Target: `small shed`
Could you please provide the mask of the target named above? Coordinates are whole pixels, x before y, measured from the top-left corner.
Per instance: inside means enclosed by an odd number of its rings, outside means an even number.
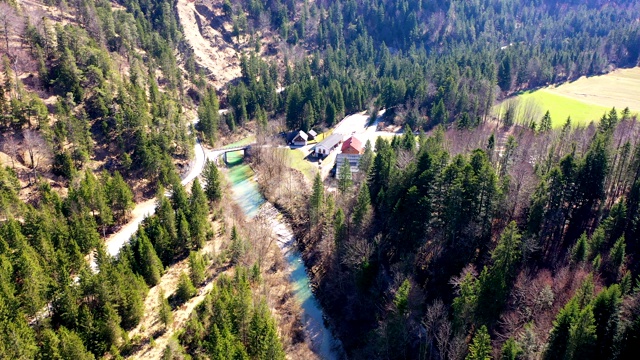
[[[304,131],[300,130],[294,137],[292,141],[291,142],[292,145],[297,146],[307,146],[308,136]]]
[[[309,142],[310,141],[313,140],[315,140],[318,135],[314,130],[309,130],[307,133]]]
[[[320,157],[324,157],[328,156],[331,152],[339,146],[342,141],[342,134],[332,134],[317,144],[314,151],[316,156]]]

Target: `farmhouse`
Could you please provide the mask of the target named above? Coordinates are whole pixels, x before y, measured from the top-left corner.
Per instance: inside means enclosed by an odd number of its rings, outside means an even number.
[[[338,134],[332,134],[316,145],[314,151],[316,156],[323,158],[327,156],[335,149],[339,146],[342,141],[342,135]]]
[[[364,151],[364,148],[361,141],[356,138],[352,136],[343,143],[341,149],[341,153],[337,155],[336,162],[336,176],[339,176],[339,174],[341,167],[345,161],[349,161],[350,168],[352,173],[358,172],[358,167],[361,156]]]
[[[306,146],[307,144],[308,136],[304,131],[300,130],[294,137],[292,141],[291,142],[292,145],[297,146]]]
[[[357,155],[361,155],[363,152],[363,147],[362,142],[352,135],[350,138],[349,138],[342,144],[341,151],[342,154]]]

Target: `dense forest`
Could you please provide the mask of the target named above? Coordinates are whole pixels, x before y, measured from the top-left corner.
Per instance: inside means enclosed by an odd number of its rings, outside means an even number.
[[[316,3],[273,0],[265,4],[255,1],[239,1],[225,5],[239,32],[249,34],[256,28],[270,27],[292,46],[278,82],[277,66],[264,61],[255,53],[241,57],[241,83],[229,87],[228,102],[232,111],[221,124],[232,127],[252,119],[262,119],[264,111],[285,117],[287,127],[293,129],[331,126],[345,114],[372,108],[387,108],[389,120],[418,129],[428,130],[439,124],[456,123],[463,127],[472,127],[489,119],[494,102],[516,91],[577,79],[581,76],[605,73],[614,67],[635,66],[640,56],[640,31],[637,20],[640,5],[637,1],[589,2],[552,1],[354,1],[330,1]],[[277,93],[279,85],[287,90]],[[507,122],[525,120],[508,118]]]
[[[294,50],[285,61],[280,95],[273,66],[254,55],[241,58],[241,83],[230,87],[227,100],[232,111],[220,125],[261,119],[264,110],[283,120],[288,129],[322,128],[333,125],[343,115],[356,111],[386,108],[385,119],[406,126],[404,136],[368,145],[357,177],[338,178],[338,193],[326,192],[318,176],[306,204],[284,199],[280,205],[298,230],[300,245],[316,281],[318,294],[350,358],[417,358],[633,358],[638,325],[637,259],[637,119],[626,109],[613,109],[588,128],[574,128],[569,118],[561,129],[551,129],[551,117],[531,118],[493,117],[494,102],[522,90],[604,73],[617,66],[637,66],[639,50],[638,2],[487,1],[465,2],[327,2],[310,4],[238,3],[227,8],[256,16],[248,21],[236,15],[244,27],[265,26],[265,17]],[[409,130],[430,132],[416,138]]]
[[[184,106],[192,106],[202,83],[188,45],[184,42],[173,6],[169,1],[145,2],[135,0],[118,3],[106,1],[55,1],[25,5],[18,1],[0,2],[2,30],[0,105],[3,161],[0,176],[0,359],[66,359],[121,358],[134,354],[146,339],[128,336],[147,317],[157,317],[145,311],[145,298],[168,268],[179,262],[188,262],[188,271],[181,275],[175,295],[159,295],[158,321],[169,327],[173,311],[192,298],[203,283],[214,275],[216,266],[230,262],[239,269],[235,280],[245,300],[252,292],[242,268],[247,264],[238,260],[250,248],[250,244],[221,253],[217,259],[201,256],[204,243],[227,233],[221,220],[222,181],[214,163],[208,163],[203,174],[204,188],[196,178],[188,192],[181,184],[177,166],[192,157],[194,140]],[[192,341],[183,346],[177,341],[163,351],[164,358],[176,358],[206,351],[213,356],[228,345],[239,351],[237,358],[268,359],[283,357],[283,347],[269,308],[258,296],[255,303],[224,304],[241,324],[240,333],[221,320],[217,323],[221,333],[212,333],[205,351]],[[106,252],[103,240],[126,224],[137,199],[153,198],[155,192],[157,215],[147,218],[115,258]],[[260,284],[260,268],[252,269],[251,285]],[[227,292],[232,280],[220,279],[218,288]],[[234,227],[235,243],[242,241]]]
[[[367,176],[340,176],[337,193],[326,193],[318,177],[307,205],[309,210],[297,209],[301,223],[311,223],[304,245],[309,260],[323,270],[317,277],[320,295],[353,358],[486,358],[492,356],[507,358],[634,358],[638,325],[637,214],[639,149],[636,143],[638,120],[611,111],[600,125],[581,129],[566,128],[540,132],[518,125],[509,128],[481,127],[472,131],[438,128],[428,136],[408,133],[389,142],[381,139],[375,144],[376,154],[365,163]]]

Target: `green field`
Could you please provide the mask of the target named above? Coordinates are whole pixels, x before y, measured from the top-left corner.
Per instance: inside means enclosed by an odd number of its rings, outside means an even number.
[[[537,123],[548,109],[550,112],[554,128],[562,126],[570,115],[573,126],[585,126],[594,121],[599,121],[603,114],[610,111],[615,106],[619,113],[626,107],[630,108],[632,115],[637,115],[640,110],[640,67],[624,69],[617,69],[604,75],[585,77],[576,80],[534,91],[524,92],[505,100],[494,108],[494,113],[497,117],[501,117],[507,107],[515,108],[515,122],[527,123],[533,118]]]
[[[609,112],[610,108],[598,105],[591,104],[553,93],[546,89],[537,90],[537,91],[521,93],[515,97],[519,113],[525,112],[524,107],[529,107],[529,113],[535,114],[534,117],[538,123],[546,111],[550,112],[553,127],[561,127],[569,116],[571,117],[573,126],[586,126],[593,121],[598,121],[604,113]],[[500,115],[504,110],[503,104],[496,107],[496,115]],[[511,99],[507,101],[515,101]]]
[[[317,171],[317,167],[313,164],[305,159],[305,154],[301,150],[297,149],[283,149],[289,159],[291,167],[303,173],[308,179],[313,180]]]

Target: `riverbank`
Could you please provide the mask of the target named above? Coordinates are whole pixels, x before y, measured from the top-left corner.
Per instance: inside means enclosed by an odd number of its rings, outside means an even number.
[[[286,261],[294,297],[303,310],[303,322],[307,340],[311,348],[318,357],[324,359],[338,359],[343,358],[343,352],[340,342],[334,338],[331,331],[326,325],[326,319],[321,307],[314,294],[301,254],[297,249],[294,233],[282,214],[277,209],[263,197],[257,182],[258,177],[249,165],[232,156],[229,169],[226,173],[236,202],[241,206],[249,219],[266,225],[271,231]]]

